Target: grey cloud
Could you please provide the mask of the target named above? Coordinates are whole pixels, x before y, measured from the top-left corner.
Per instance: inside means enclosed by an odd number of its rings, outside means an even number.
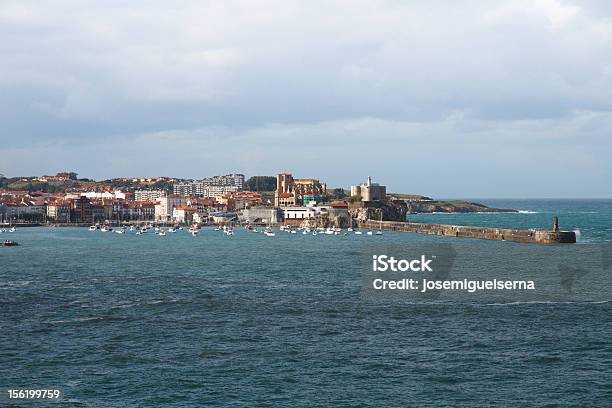
[[[178,176],[220,171],[227,163],[248,171],[269,172],[294,166],[306,169],[308,161],[331,152],[347,152],[327,169],[339,175],[336,183],[362,168],[360,152],[374,140],[399,159],[415,149],[439,150],[446,167],[482,170],[453,152],[471,148],[482,157],[500,157],[499,146],[518,155],[527,145],[533,148],[526,156],[556,152],[558,157],[570,157],[569,145],[588,163],[578,174],[590,179],[591,195],[602,189],[588,171],[610,175],[610,165],[599,164],[602,152],[609,151],[612,69],[612,11],[604,1],[471,1],[449,2],[348,1],[309,2],[272,0],[263,2],[235,1],[216,2],[186,1],[170,6],[168,2],[125,3],[5,1],[0,6],[0,116],[2,122],[0,155],[22,154],[30,161],[2,161],[0,172],[51,172],[60,156],[94,176],[167,171]],[[168,157],[161,169],[129,156],[142,148],[153,153],[162,148]],[[85,160],[73,158],[95,154],[102,146],[110,146],[105,158]],[[236,160],[227,156],[218,134],[230,141]],[[393,165],[379,164],[383,176],[394,177]],[[55,159],[45,158],[42,151],[55,151]],[[504,168],[487,170],[502,178]],[[317,151],[317,143],[330,147],[329,151]],[[205,165],[192,164],[199,156]]]

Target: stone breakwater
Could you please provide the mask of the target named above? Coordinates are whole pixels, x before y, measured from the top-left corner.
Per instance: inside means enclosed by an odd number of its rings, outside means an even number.
[[[572,231],[525,230],[518,230],[502,228],[433,224],[406,222],[369,220],[361,223],[361,227],[376,230],[382,227],[383,230],[445,236],[451,237],[485,239],[488,240],[509,241],[522,243],[543,244],[576,243],[576,234]]]

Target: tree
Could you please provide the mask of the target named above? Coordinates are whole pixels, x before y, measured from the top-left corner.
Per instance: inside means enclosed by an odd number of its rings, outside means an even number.
[[[61,172],[56,174],[57,177],[67,177],[71,180],[77,180],[78,174],[74,172]]]
[[[272,191],[276,190],[276,177],[272,176],[252,176],[246,181],[244,186],[245,190],[259,192]]]
[[[336,188],[330,191],[330,193],[331,197],[335,199],[344,199],[347,195],[344,189],[342,188]]]

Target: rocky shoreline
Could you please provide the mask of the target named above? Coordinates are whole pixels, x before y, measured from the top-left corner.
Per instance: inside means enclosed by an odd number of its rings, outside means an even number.
[[[427,213],[518,213],[516,209],[505,209],[489,207],[479,203],[463,201],[439,201],[435,200],[421,201],[395,200],[389,201],[372,203],[364,207],[350,208],[349,211],[352,217],[358,222],[364,222],[368,220],[374,220],[393,221],[405,221],[408,214]]]
[[[424,213],[481,213],[498,213],[502,212],[509,213],[517,213],[518,211],[514,209],[504,209],[488,207],[482,204],[478,203],[463,201],[433,201],[410,201],[406,202],[408,211],[409,214]]]

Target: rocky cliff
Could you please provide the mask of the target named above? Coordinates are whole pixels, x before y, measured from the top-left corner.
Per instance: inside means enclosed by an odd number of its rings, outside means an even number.
[[[483,212],[518,212],[517,210],[511,209],[506,209],[492,208],[478,203],[463,201],[410,201],[406,203],[408,209],[408,213],[412,214],[417,213],[432,213],[436,212],[447,213],[460,213]]]
[[[395,200],[376,203],[370,203],[365,207],[351,208],[349,211],[353,219],[359,222],[363,222],[367,220],[380,220],[382,215],[382,221],[405,221],[408,214],[423,213],[433,213],[437,212],[444,213],[496,212],[518,212],[513,209],[505,209],[493,208],[477,203],[462,201],[414,201]]]

